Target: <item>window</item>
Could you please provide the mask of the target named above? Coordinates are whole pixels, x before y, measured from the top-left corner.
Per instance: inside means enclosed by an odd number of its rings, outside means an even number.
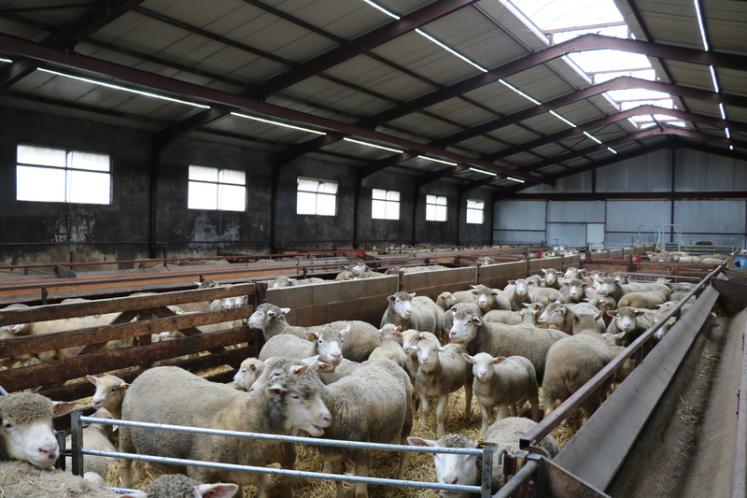
[[[298,177],[297,182],[297,214],[306,215],[336,216],[336,195],[338,187],[337,182],[332,181]]]
[[[484,201],[478,200],[468,199],[467,201],[466,222],[469,224],[482,224],[484,220]]]
[[[79,203],[84,204],[111,204],[111,189],[110,160],[109,155],[28,145],[17,145],[16,185],[16,199],[22,201]]]
[[[400,204],[400,192],[378,189],[372,189],[372,219],[399,220]]]
[[[189,165],[188,192],[188,209],[238,211],[246,211],[246,175],[244,171]]]
[[[426,195],[426,221],[430,221],[445,222],[447,219],[447,198],[444,196]]]

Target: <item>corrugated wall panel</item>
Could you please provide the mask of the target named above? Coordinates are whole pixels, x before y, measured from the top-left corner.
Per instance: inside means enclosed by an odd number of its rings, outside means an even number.
[[[717,234],[719,233],[728,234],[745,234],[745,221],[746,209],[744,200],[693,200],[691,201],[675,201],[674,224],[680,225],[682,232]]]
[[[586,223],[547,223],[547,243],[550,245],[561,245],[573,247],[580,247],[586,245]]]
[[[545,201],[532,201],[510,200],[508,201],[500,201],[495,203],[494,220],[494,228],[501,230],[510,230],[514,229],[525,230],[534,230],[545,231]]]
[[[676,152],[675,187],[677,191],[722,191],[747,190],[747,163],[732,158],[712,155],[697,151],[683,149]]]
[[[605,223],[605,201],[549,201],[547,209],[547,222],[596,222]]]
[[[638,232],[642,225],[648,225],[643,229],[650,230],[651,225],[663,225],[670,224],[670,215],[671,201],[645,200],[611,200],[607,202],[607,231],[612,232]]]
[[[544,229],[539,231],[515,230],[501,230],[495,229],[493,238],[494,243],[503,244],[540,244],[545,242],[545,233]]]
[[[625,160],[615,164],[597,169],[596,188],[598,192],[623,192],[627,191],[634,192],[665,192],[671,190],[671,159],[669,150],[661,150],[645,155]]]
[[[521,193],[551,193],[574,192],[592,192],[592,175],[591,171],[587,171],[581,173],[558,179],[555,186],[545,184],[541,184],[527,188]]]

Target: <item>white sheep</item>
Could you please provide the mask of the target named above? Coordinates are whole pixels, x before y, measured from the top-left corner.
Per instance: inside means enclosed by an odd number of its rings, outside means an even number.
[[[402,333],[401,328],[393,326],[392,324],[386,324],[380,331],[382,339],[382,344],[376,348],[371,353],[369,360],[385,358],[391,360],[403,369],[407,370],[407,360],[408,356],[405,352],[402,346]]]
[[[479,353],[473,356],[463,353],[464,359],[472,365],[473,381],[473,392],[476,396],[480,406],[482,419],[481,432],[484,434],[491,422],[494,409],[499,407],[499,417],[503,418],[508,407],[513,416],[519,416],[520,407],[525,401],[529,401],[531,406],[532,418],[537,421],[539,417],[538,387],[535,369],[529,360],[521,356],[499,357],[493,357],[486,353]]]
[[[412,329],[439,334],[443,327],[443,312],[430,298],[423,296],[416,296],[415,293],[401,291],[388,297],[389,304],[383,315],[381,322],[382,327],[389,323],[403,327],[405,329]]]
[[[41,469],[22,461],[0,461],[0,495],[4,498],[81,498],[127,498],[127,495],[120,495],[101,488],[99,483],[52,468]],[[139,498],[143,495],[133,495]]]
[[[266,363],[264,372],[256,382],[251,392],[246,393],[222,384],[210,382],[177,367],[157,367],[145,371],[133,382],[124,399],[122,410],[123,419],[147,422],[202,427],[247,432],[290,434],[302,429],[313,436],[321,436],[331,423],[331,417],[320,396],[323,386],[309,364],[299,361],[276,358]],[[161,430],[142,429],[120,426],[119,450],[125,452],[212,461],[228,461],[236,464],[262,466],[279,461],[284,468],[294,468],[295,452],[287,452],[285,446],[280,443],[201,435]],[[232,481],[241,485],[258,484],[260,497],[265,498],[268,492],[266,476],[187,466],[180,469],[201,482]],[[125,486],[129,486],[141,476],[132,476],[131,466],[128,462],[120,469]],[[283,481],[282,496],[293,496],[289,482]]]
[[[498,457],[499,452],[504,449],[510,452],[518,452],[520,437],[534,426],[535,422],[529,419],[518,417],[510,417],[498,420],[487,429],[483,438],[485,442],[495,445],[495,450],[491,475],[491,492],[496,492],[504,483],[504,474],[502,462]],[[434,454],[434,463],[438,482],[445,484],[455,484],[479,486],[482,478],[480,457],[468,455]],[[459,434],[447,434],[436,440],[430,440],[417,437],[408,437],[408,444],[415,446],[445,447],[456,448],[477,448],[477,443],[469,437]],[[559,451],[558,445],[552,436],[546,436],[537,445],[550,457],[554,457]],[[449,493],[448,496],[454,498],[471,498],[474,494],[460,493]]]
[[[483,318],[484,322],[501,323],[511,325],[515,325],[520,324],[523,320],[520,312],[505,310],[491,310],[486,313]]]
[[[251,357],[242,361],[233,379],[233,385],[236,389],[248,392],[254,383],[264,370],[264,361]]]
[[[294,335],[286,334],[281,334],[273,337],[264,344],[258,356],[259,360],[265,361],[272,357],[280,357],[302,359],[317,355],[320,361],[336,366],[340,364],[343,358],[342,354],[343,336],[341,332],[330,327],[325,327],[319,333],[311,331],[306,332],[307,339],[302,339]]]
[[[186,476],[179,474],[169,474],[160,476],[141,491],[119,497],[122,498],[231,498],[240,490],[236,484],[228,483],[202,484]]]
[[[91,424],[84,427],[82,431],[83,439],[83,447],[96,450],[114,452],[116,449],[113,443],[113,438],[114,426],[110,425],[96,424]],[[94,473],[102,478],[106,475],[108,463],[114,460],[112,458],[90,455],[83,455],[85,474]],[[109,419],[113,418],[109,411],[104,408],[100,408],[95,412],[93,416],[99,418]],[[72,466],[72,459],[66,456],[66,470],[71,472]],[[72,436],[68,435],[66,439],[66,447],[71,449]],[[90,480],[92,476],[86,476]]]
[[[421,424],[426,425],[426,417],[432,398],[437,400],[436,410],[437,430],[439,437],[444,434],[448,405],[448,395],[464,386],[466,403],[465,416],[469,416],[471,412],[472,384],[472,376],[470,366],[461,355],[466,351],[465,346],[458,344],[451,344],[441,347],[437,341],[426,339],[420,339],[416,347],[419,366],[415,378],[415,390],[420,402],[420,414]]]
[[[91,375],[85,376],[89,382],[97,387],[92,399],[93,407],[98,410],[102,408],[108,411],[114,419],[121,419],[121,407],[125,392],[130,385],[122,379],[113,375],[106,375],[98,377]]]

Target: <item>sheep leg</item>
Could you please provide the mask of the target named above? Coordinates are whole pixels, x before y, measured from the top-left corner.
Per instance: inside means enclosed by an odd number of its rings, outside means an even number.
[[[539,421],[539,402],[538,397],[536,394],[530,398],[531,410],[531,416],[534,421]]]
[[[490,424],[491,415],[490,411],[486,405],[480,403],[481,419],[481,425],[480,434],[483,435],[487,429]]]
[[[359,456],[359,459],[354,462],[353,469],[356,476],[368,477],[369,473],[370,456],[367,452]],[[368,498],[367,484],[363,483],[358,483],[355,488],[355,498]]]
[[[412,454],[408,452],[401,452],[400,455],[400,460],[397,475],[397,479],[404,479],[404,475],[409,465]],[[405,434],[400,441],[395,442],[398,444],[407,445],[407,435]]]
[[[448,402],[448,394],[439,397],[436,410],[437,424],[437,437],[439,438],[443,436],[445,432],[445,420],[447,416]]]
[[[473,390],[472,382],[469,382],[464,385],[465,395],[465,420],[470,420],[472,412],[471,409]]]
[[[420,423],[424,428],[427,422],[426,418],[427,419],[426,415],[430,409],[429,401],[427,397],[428,396],[420,395]]]
[[[344,467],[343,462],[341,456],[331,461],[327,460],[324,464],[329,466],[329,472],[336,474],[342,474],[344,471]],[[345,492],[342,481],[336,481],[336,498],[345,498]]]
[[[519,414],[518,407],[516,402],[510,404],[511,409],[513,417],[514,416],[519,416]]]

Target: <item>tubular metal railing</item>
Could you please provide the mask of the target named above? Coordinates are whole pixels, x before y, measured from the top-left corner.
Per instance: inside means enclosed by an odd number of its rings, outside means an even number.
[[[83,416],[79,411],[71,415],[71,453],[72,473],[83,476],[84,468],[83,456],[88,455],[176,465],[184,465],[258,474],[279,475],[287,477],[319,479],[387,486],[429,489],[455,492],[480,494],[481,498],[489,498],[491,494],[491,475],[494,447],[490,445],[477,448],[426,447],[362,442],[235,431],[124,420],[117,420]],[[83,446],[83,423],[91,423],[173,431],[178,432],[217,436],[225,436],[251,440],[271,441],[281,443],[302,444],[368,450],[388,451],[404,453],[458,454],[482,457],[482,474],[481,485],[466,485],[371,477],[305,471],[177,458],[88,449]]]

